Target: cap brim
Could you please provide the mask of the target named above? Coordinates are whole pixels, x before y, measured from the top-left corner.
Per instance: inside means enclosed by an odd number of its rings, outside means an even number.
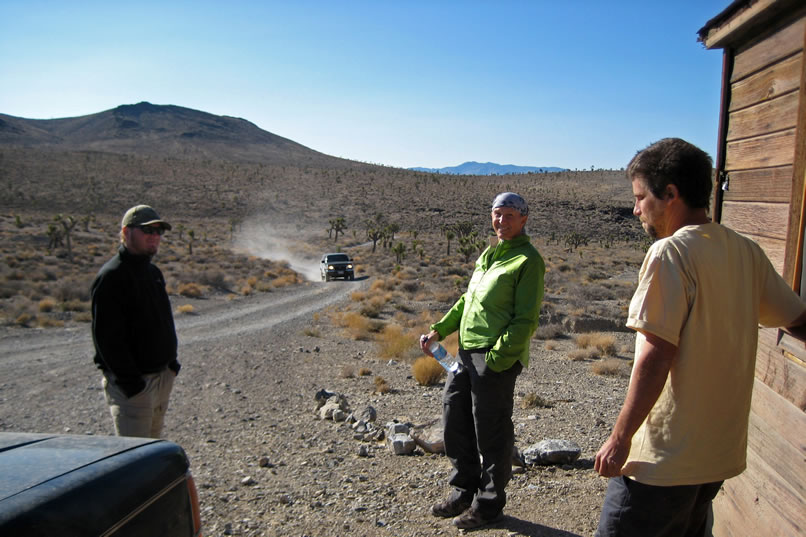
[[[172,226],[168,223],[164,221],[160,220],[155,220],[147,222],[138,225],[145,226],[157,224],[160,224],[162,228],[166,229],[167,230],[171,230]]]

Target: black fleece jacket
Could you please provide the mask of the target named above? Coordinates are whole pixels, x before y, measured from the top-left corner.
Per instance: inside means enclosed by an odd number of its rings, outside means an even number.
[[[94,360],[100,369],[113,372],[116,382],[127,396],[131,397],[144,389],[145,385],[142,375],[161,371],[167,366],[178,374],[180,367],[177,358],[177,340],[170,302],[165,289],[165,282],[161,271],[150,261],[150,257],[133,255],[122,244],[117,255],[108,261],[99,271],[91,287],[92,311],[92,334],[96,352]]]

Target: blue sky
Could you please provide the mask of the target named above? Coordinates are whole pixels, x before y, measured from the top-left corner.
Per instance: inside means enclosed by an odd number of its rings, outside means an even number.
[[[715,156],[722,54],[698,44],[696,31],[730,4],[730,0],[626,1],[401,0],[172,2],[108,2],[2,0],[0,10],[0,113],[39,119],[82,116],[141,101],[180,106],[247,119],[263,129],[333,156],[399,167],[445,167],[471,161],[578,169],[623,167],[637,150],[664,136],[683,137]]]

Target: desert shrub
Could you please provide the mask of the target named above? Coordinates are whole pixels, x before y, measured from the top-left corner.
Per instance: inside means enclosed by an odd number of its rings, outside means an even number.
[[[408,304],[404,302],[399,302],[395,304],[396,309],[397,309],[401,312],[408,314],[413,314],[416,310]]]
[[[366,299],[368,295],[366,292],[362,291],[353,291],[350,295],[350,299],[354,302],[360,302]]]
[[[363,367],[361,369],[360,367],[358,374],[361,376],[367,376],[372,374],[371,370],[369,368]]]
[[[370,320],[356,312],[347,312],[337,316],[336,321],[338,325],[345,329],[348,334],[352,339],[359,340],[370,340],[371,325]]]
[[[181,314],[191,314],[195,311],[193,305],[189,304],[183,304],[185,305],[181,305],[176,308],[176,313]]]
[[[271,283],[274,288],[278,288],[297,284],[299,281],[298,277],[296,273],[286,273],[274,279]]]
[[[348,365],[346,365],[341,368],[339,376],[341,378],[354,378],[355,376],[354,370],[352,366]]]
[[[257,282],[255,286],[255,290],[259,292],[272,292],[274,286],[272,282],[267,282],[262,280]]]
[[[90,303],[86,301],[76,300],[70,300],[61,303],[61,307],[62,311],[69,312],[82,312],[89,311],[90,307]]]
[[[360,308],[360,313],[366,317],[375,318],[379,317],[382,310],[386,302],[385,298],[381,296],[376,295],[371,298],[365,302]]]
[[[416,281],[407,281],[402,284],[401,287],[402,290],[408,293],[414,293],[420,290],[421,286],[420,282],[415,280]]]
[[[399,280],[411,280],[417,278],[417,273],[410,269],[406,268],[401,270],[397,272],[396,277]]]
[[[391,391],[391,387],[389,385],[386,380],[379,376],[376,376],[374,380],[375,389],[374,392],[379,394],[383,394],[387,393]]]
[[[404,331],[401,326],[394,324],[390,324],[385,326],[377,339],[380,349],[379,356],[393,358],[399,358],[405,354],[417,344],[417,333],[410,331]]]
[[[370,287],[371,291],[386,290],[393,290],[396,285],[396,281],[393,279],[376,278],[373,282]]]
[[[553,407],[553,403],[552,403],[541,396],[534,392],[530,392],[523,396],[520,405],[522,409],[537,408],[549,408]]]
[[[203,289],[199,284],[191,282],[180,284],[177,290],[178,294],[190,298],[198,298],[203,296]]]
[[[74,315],[73,316],[73,320],[74,320],[78,322],[91,322],[92,318],[92,317],[91,313],[87,311],[88,312],[79,312]]]
[[[94,276],[82,281],[78,278],[72,279],[67,279],[61,282],[55,289],[54,296],[59,302],[68,302],[73,300],[84,301],[86,302],[90,300],[90,294],[91,280]]]
[[[41,328],[58,328],[64,326],[64,321],[62,320],[49,317],[46,315],[38,315],[36,318],[36,325]]]
[[[38,304],[38,310],[43,313],[52,312],[56,306],[56,301],[52,298],[48,297],[40,300]]]
[[[610,376],[616,376],[625,375],[626,373],[623,362],[616,358],[604,358],[591,364],[591,372],[597,375]]]
[[[467,277],[467,270],[460,265],[449,265],[445,270],[445,275],[454,275],[462,277]]]
[[[240,289],[240,293],[244,296],[248,296],[252,294],[253,290],[251,286],[247,284],[248,285],[243,285]]]
[[[33,317],[28,312],[24,312],[15,318],[14,323],[20,326],[28,326],[31,321],[32,321]]]
[[[431,356],[421,356],[415,360],[412,366],[412,373],[415,380],[422,386],[429,386],[439,383],[445,374],[444,368]]]
[[[612,335],[600,333],[591,333],[587,334],[580,334],[575,339],[577,346],[582,349],[585,349],[589,347],[594,347],[601,353],[608,356],[613,356],[617,354],[616,341],[615,337]]]
[[[199,283],[206,286],[224,291],[230,290],[230,283],[225,273],[221,270],[206,270],[197,276]]]
[[[321,333],[319,329],[315,327],[306,327],[303,331],[304,335],[311,337],[317,337],[315,338],[321,337]]]
[[[589,348],[577,349],[570,351],[567,357],[573,361],[582,361],[591,360],[595,359],[599,357],[599,353],[597,349],[591,347]]]
[[[611,300],[617,298],[617,294],[612,289],[600,284],[591,284],[578,287],[578,291],[579,295],[582,299],[590,301],[605,300]]]
[[[453,304],[461,295],[461,291],[452,290],[451,288],[446,290],[438,290],[433,293],[433,299],[440,303]]]
[[[556,339],[565,334],[565,332],[561,324],[548,324],[546,325],[542,325],[537,328],[534,335],[534,339],[545,340]]]

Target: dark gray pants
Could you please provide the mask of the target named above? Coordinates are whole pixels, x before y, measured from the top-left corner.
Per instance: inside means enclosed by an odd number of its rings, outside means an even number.
[[[711,535],[710,528],[712,521],[711,503],[722,485],[722,481],[697,485],[669,486],[656,486],[643,484],[626,477],[616,477],[609,480],[600,520],[595,537],[705,537]]]
[[[485,361],[486,349],[460,350],[458,355],[463,367],[458,372],[449,374],[445,385],[443,397],[444,442],[446,454],[454,468],[448,483],[454,488],[453,498],[460,497],[468,501],[472,499],[474,507],[486,518],[492,518],[502,510],[506,502],[505,488],[511,477],[512,456],[514,445],[514,428],[512,422],[514,388],[517,377],[523,367],[518,361],[509,370],[498,373],[488,368]]]

